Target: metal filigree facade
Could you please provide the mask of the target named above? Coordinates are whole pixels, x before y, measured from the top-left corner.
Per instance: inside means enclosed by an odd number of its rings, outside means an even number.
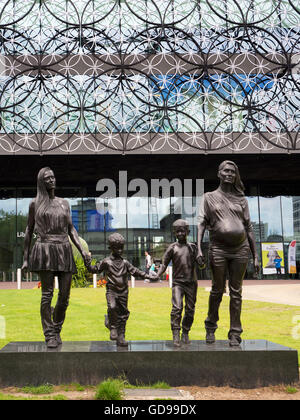
[[[300,0],[64,0],[0,0],[0,153],[101,153],[242,152],[279,152],[300,150],[299,126],[300,120]]]

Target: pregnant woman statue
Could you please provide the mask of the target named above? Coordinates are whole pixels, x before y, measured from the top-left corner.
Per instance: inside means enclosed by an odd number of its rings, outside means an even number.
[[[37,194],[30,204],[29,209],[28,223],[25,234],[24,245],[24,261],[22,269],[32,271],[38,273],[41,281],[42,292],[41,303],[41,320],[46,343],[48,348],[54,348],[61,344],[60,334],[65,317],[66,310],[68,305],[72,278],[72,274],[76,272],[76,267],[73,256],[69,237],[78,249],[86,262],[89,257],[89,255],[83,251],[78,235],[72,223],[68,201],[55,196],[55,190],[56,182],[54,174],[51,169],[46,167],[41,169],[38,174],[37,181]],[[54,281],[54,276],[58,276],[59,288],[59,292],[57,302],[53,314],[51,310],[51,303],[53,295]],[[30,254],[30,247],[32,238],[34,231],[37,235],[37,239]]]
[[[230,329],[228,335],[230,346],[239,346],[241,342],[242,327],[240,318],[242,301],[242,284],[248,261],[250,250],[253,257],[255,269],[258,274],[259,266],[247,201],[244,195],[244,187],[240,177],[237,165],[231,161],[225,161],[220,164],[218,174],[220,185],[215,191],[205,193],[200,205],[198,231],[198,252],[197,261],[201,266],[204,262],[202,250],[202,238],[207,227],[210,235],[209,259],[212,275],[212,287],[210,292],[208,314],[205,321],[206,335],[206,343],[215,343],[215,332],[217,325],[219,309],[225,287],[226,275],[229,279],[230,307]]]

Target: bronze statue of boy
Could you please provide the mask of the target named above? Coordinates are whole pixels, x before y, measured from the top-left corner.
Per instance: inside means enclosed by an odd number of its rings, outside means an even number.
[[[172,300],[171,323],[171,327],[173,335],[173,342],[174,346],[178,347],[182,344],[189,344],[189,332],[193,323],[195,310],[195,306],[197,294],[197,281],[195,277],[195,271],[197,252],[197,246],[193,243],[187,242],[187,237],[189,233],[189,227],[188,222],[182,219],[178,219],[173,224],[173,230],[177,240],[169,246],[163,257],[163,262],[157,274],[158,278],[166,271],[168,264],[172,261],[173,272],[172,287]],[[185,312],[181,323],[183,307],[183,300],[185,297]],[[180,331],[182,327],[181,343],[180,340]]]
[[[104,272],[107,281],[106,288],[107,310],[107,316],[108,320],[105,324],[110,330],[110,340],[117,340],[117,345],[120,346],[127,347],[128,343],[125,339],[125,335],[126,323],[129,317],[128,302],[128,274],[135,276],[137,275],[143,278],[153,278],[153,276],[142,271],[135,267],[122,257],[125,241],[124,237],[118,233],[112,233],[108,239],[108,244],[111,251],[110,256],[95,264],[96,265],[91,265],[91,259],[86,265],[88,270],[93,273],[99,273]]]

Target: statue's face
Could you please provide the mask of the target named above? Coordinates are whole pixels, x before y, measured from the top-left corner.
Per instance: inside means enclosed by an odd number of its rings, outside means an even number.
[[[119,257],[117,256],[121,256],[124,250],[124,244],[118,243],[113,243],[115,244],[111,244],[110,247],[111,251],[113,255]]]
[[[234,184],[236,177],[236,171],[234,166],[230,164],[227,164],[219,171],[218,176],[219,177],[221,182],[226,183]]]
[[[44,183],[47,190],[48,191],[55,188],[56,184],[56,180],[54,174],[52,170],[47,170],[44,175]]]
[[[186,238],[189,233],[189,229],[187,227],[183,226],[177,226],[174,230],[175,235],[179,242],[182,241],[186,240]]]

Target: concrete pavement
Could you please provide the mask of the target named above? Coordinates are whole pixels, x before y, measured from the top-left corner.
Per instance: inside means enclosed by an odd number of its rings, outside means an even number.
[[[242,295],[244,300],[250,300],[282,304],[296,306],[300,306],[300,281],[298,280],[253,280],[244,281]],[[206,287],[205,290],[209,291],[211,287]]]
[[[251,300],[283,304],[287,305],[300,306],[300,280],[283,279],[275,280],[267,280],[244,280],[243,285],[243,300]],[[136,282],[136,287],[146,287],[150,288],[159,287],[169,287],[168,283],[165,280],[161,283],[154,282],[146,283],[139,281]],[[206,291],[210,291],[211,284],[211,280],[198,280],[198,287],[204,287]]]
[[[300,306],[300,284],[283,284],[279,285],[263,285],[247,286],[247,285],[243,287],[243,300],[254,300],[258,301],[276,303],[296,306]]]

